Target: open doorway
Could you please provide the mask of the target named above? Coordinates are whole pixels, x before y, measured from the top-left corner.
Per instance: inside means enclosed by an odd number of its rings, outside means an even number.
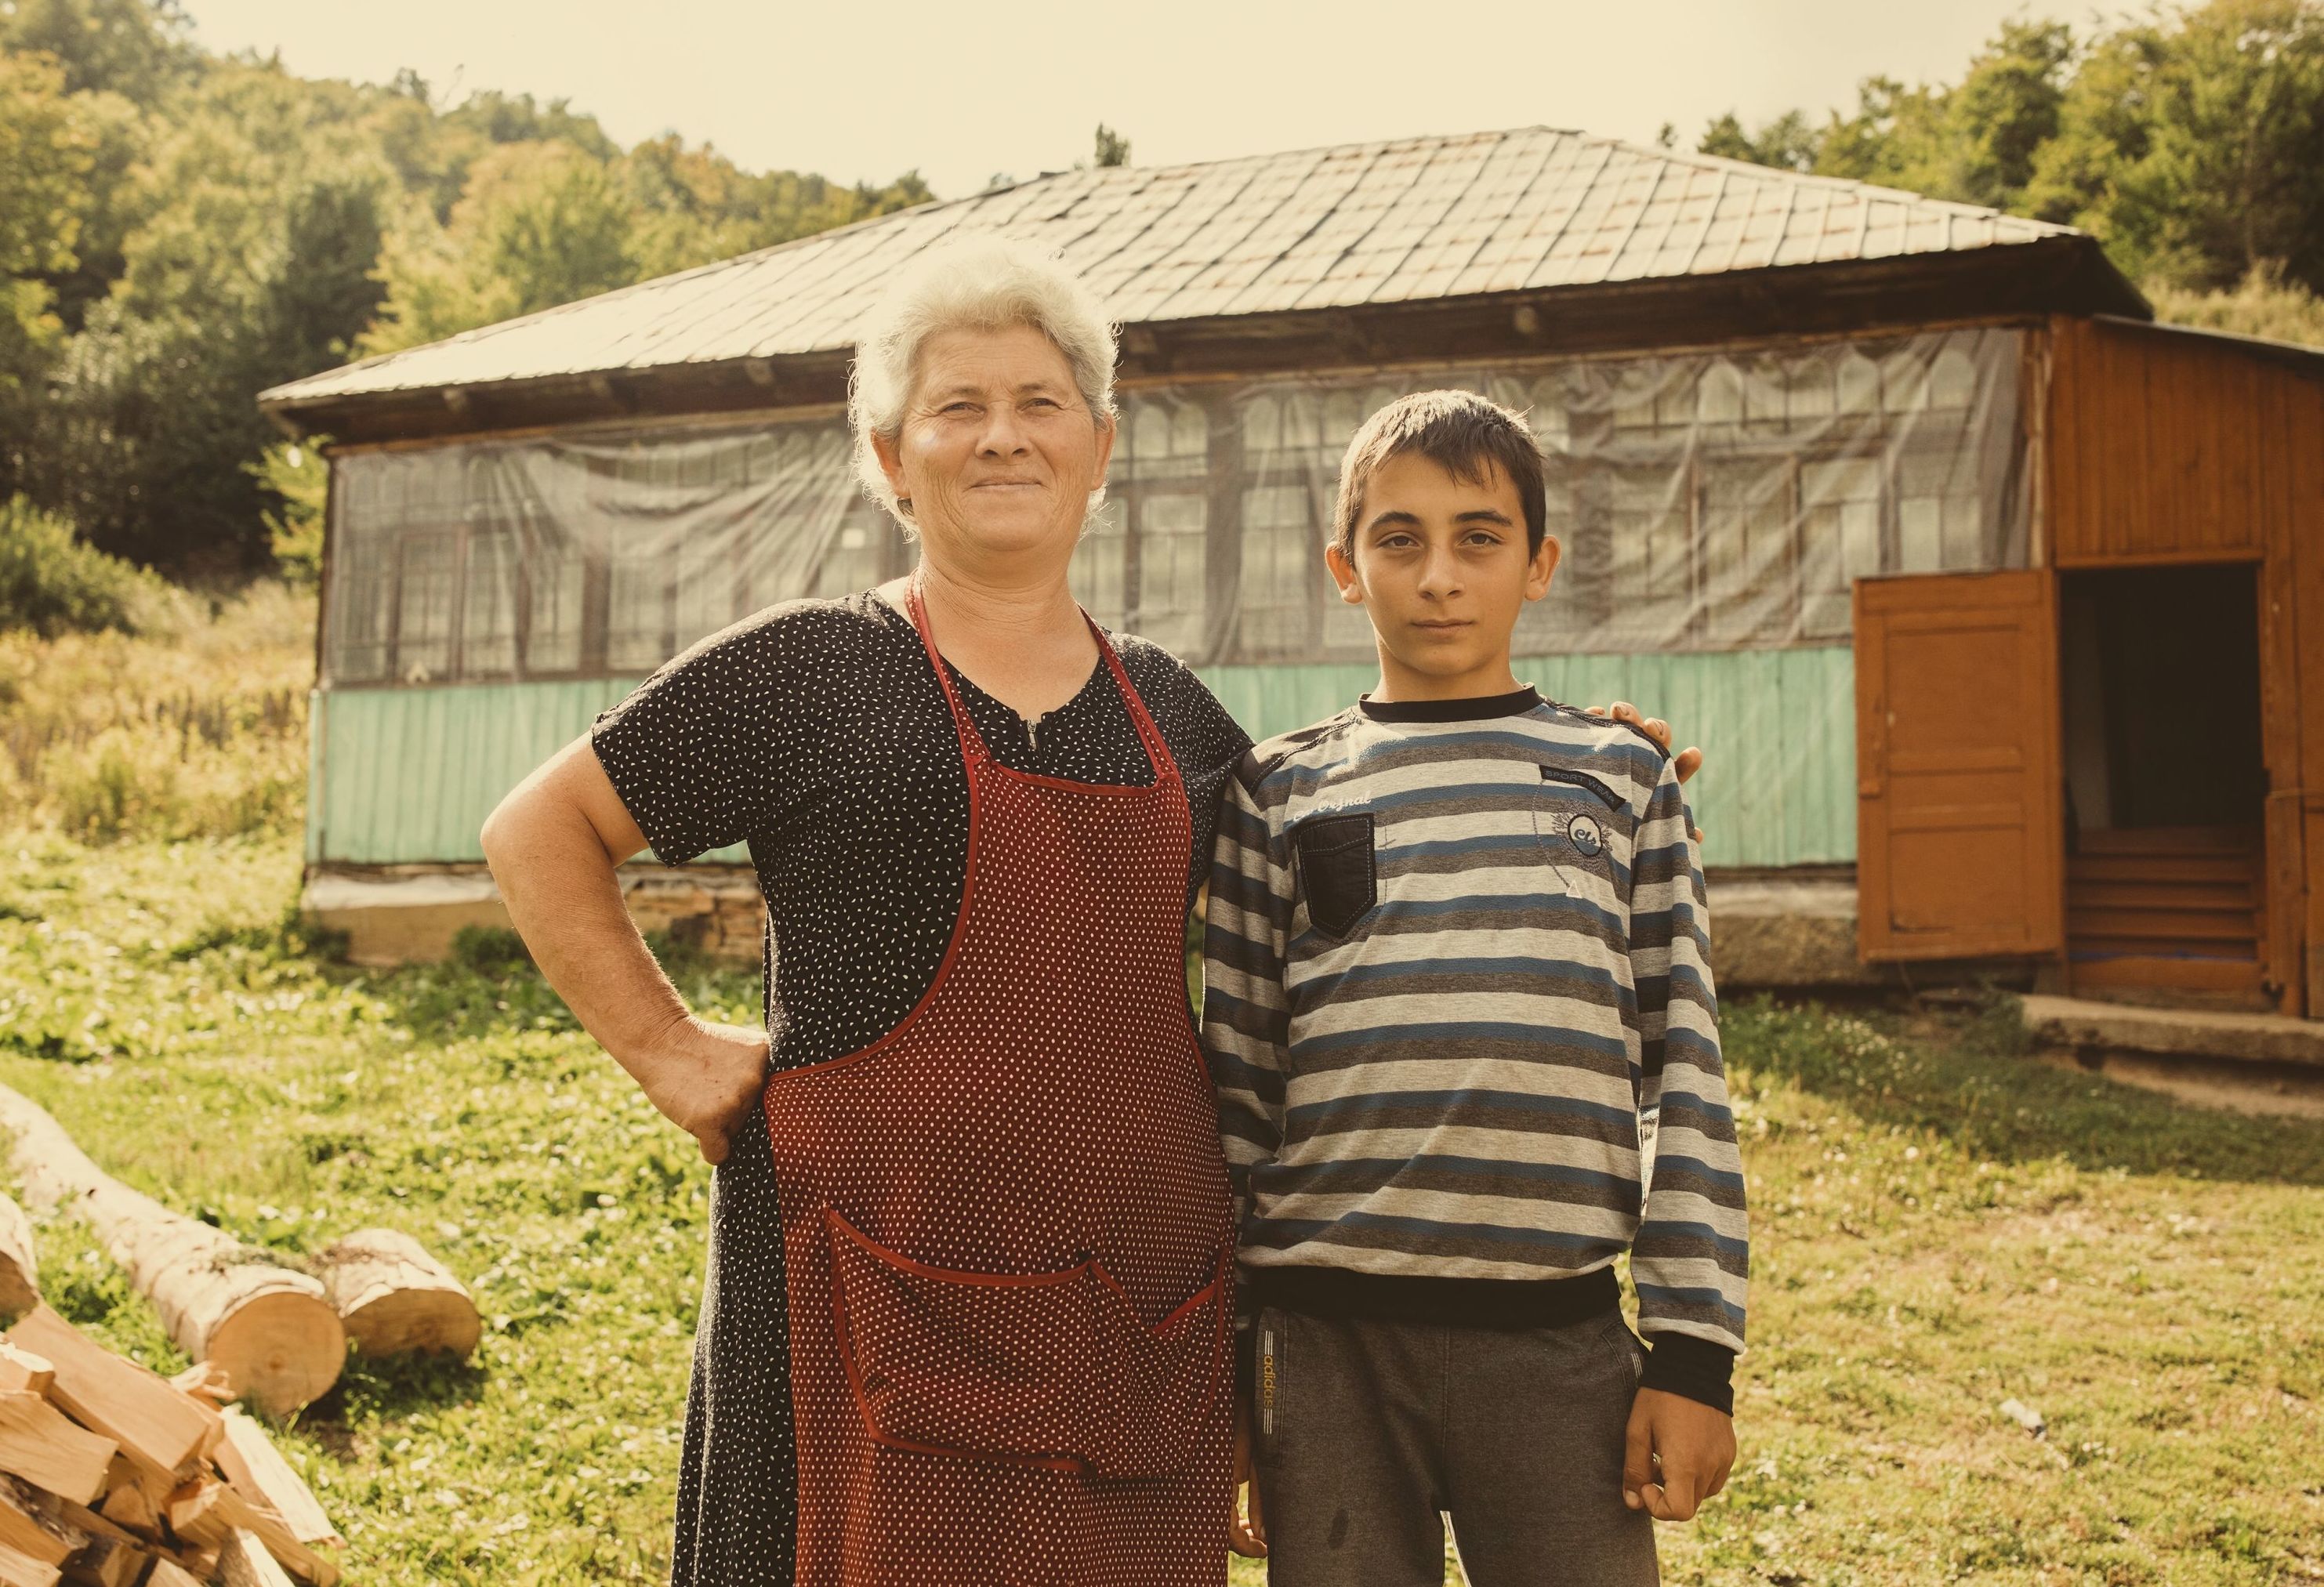
[[[2060,632],[2067,821],[2067,942],[2069,982],[2076,991],[2200,994],[2264,1008],[2265,903],[2262,832],[2264,796],[2255,566],[2234,564],[2070,571],[2060,576]]]

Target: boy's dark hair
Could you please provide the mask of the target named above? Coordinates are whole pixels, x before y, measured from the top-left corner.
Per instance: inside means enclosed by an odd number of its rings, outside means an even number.
[[[1390,458],[1411,452],[1425,457],[1463,482],[1485,483],[1496,468],[1512,482],[1523,508],[1529,554],[1538,551],[1547,531],[1544,462],[1533,435],[1523,416],[1477,393],[1455,388],[1412,393],[1388,404],[1366,420],[1352,438],[1342,465],[1333,536],[1343,554],[1351,554],[1370,477]]]

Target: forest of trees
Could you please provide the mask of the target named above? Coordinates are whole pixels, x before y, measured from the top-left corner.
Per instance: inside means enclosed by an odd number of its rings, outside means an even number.
[[[234,576],[272,562],[269,521],[311,487],[312,452],[295,463],[252,402],[263,388],[362,355],[398,348],[928,199],[916,172],[874,189],[788,171],[752,172],[673,135],[620,148],[590,116],[565,105],[481,91],[452,106],[410,72],[385,88],[300,78],[274,61],[199,51],[174,0],[14,0],[0,5],[0,503],[20,493],[102,549],[180,576]]]
[[[2080,32],[2060,22],[2007,23],[1954,83],[1909,87],[1886,77],[1863,82],[1855,109],[1818,118],[1797,110],[1748,131],[1730,114],[1713,121],[1698,142],[1701,152],[1794,170],[1866,180],[2080,227],[2101,238],[2115,263],[2146,291],[2163,318],[2324,345],[2324,6],[2314,0],[2215,0],[2193,9],[2163,11],[2107,29]]]
[[[408,71],[386,87],[300,78],[271,60],[204,52],[174,0],[0,0],[0,496],[73,525],[87,542],[180,577],[227,577],[272,566],[286,529],[311,523],[319,484],[313,454],[284,446],[254,411],[256,391],[353,356],[390,350],[928,199],[915,172],[877,188],[738,167],[714,150],[666,136],[623,148],[567,103],[479,91],[455,102]],[[1951,84],[1867,80],[1853,110],[1791,114],[1753,129],[1723,115],[1699,138],[1704,152],[1870,180],[2088,227],[2168,318],[2324,342],[2324,0],[2214,0],[2091,32],[2034,20],[2009,23]],[[1128,142],[1101,127],[1098,162],[1126,161]]]

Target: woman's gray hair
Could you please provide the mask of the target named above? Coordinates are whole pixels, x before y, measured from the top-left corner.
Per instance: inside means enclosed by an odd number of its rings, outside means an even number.
[[[920,350],[929,337],[953,330],[996,330],[1023,325],[1043,331],[1065,356],[1080,396],[1095,418],[1112,423],[1116,333],[1094,294],[1055,256],[999,236],[982,236],[939,245],[924,255],[890,286],[862,327],[851,374],[849,407],[856,469],[865,492],[911,533],[912,517],[900,506],[872,447],[872,436],[896,442],[914,386]],[[1102,485],[1090,498],[1093,511],[1102,502]]]

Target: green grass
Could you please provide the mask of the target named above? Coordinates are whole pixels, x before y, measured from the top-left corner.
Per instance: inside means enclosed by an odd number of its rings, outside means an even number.
[[[2001,1018],[1913,1019],[1742,1004],[1728,1010],[1727,1033],[1755,1205],[1754,1348],[1738,1378],[1740,1457],[1730,1490],[1694,1526],[1663,1532],[1666,1576],[1675,1582],[2264,1583],[2324,1580],[2324,1128],[2208,1113],[2024,1059]],[[378,973],[344,967],[289,918],[299,861],[286,838],[80,844],[26,834],[0,839],[0,1078],[45,1103],[101,1163],[140,1188],[257,1241],[303,1252],[371,1223],[415,1233],[470,1281],[489,1326],[472,1364],[355,1361],[337,1390],[279,1434],[349,1537],[350,1580],[364,1587],[663,1580],[706,1229],[708,1173],[524,965],[480,943],[464,964]],[[160,1368],[182,1365],[149,1308],[71,1223],[42,1226],[42,1281],[66,1315]],[[677,962],[688,997],[723,1019],[754,1018],[756,978]],[[2012,1397],[2045,1414],[2049,1436],[2036,1441],[1995,1410]]]

